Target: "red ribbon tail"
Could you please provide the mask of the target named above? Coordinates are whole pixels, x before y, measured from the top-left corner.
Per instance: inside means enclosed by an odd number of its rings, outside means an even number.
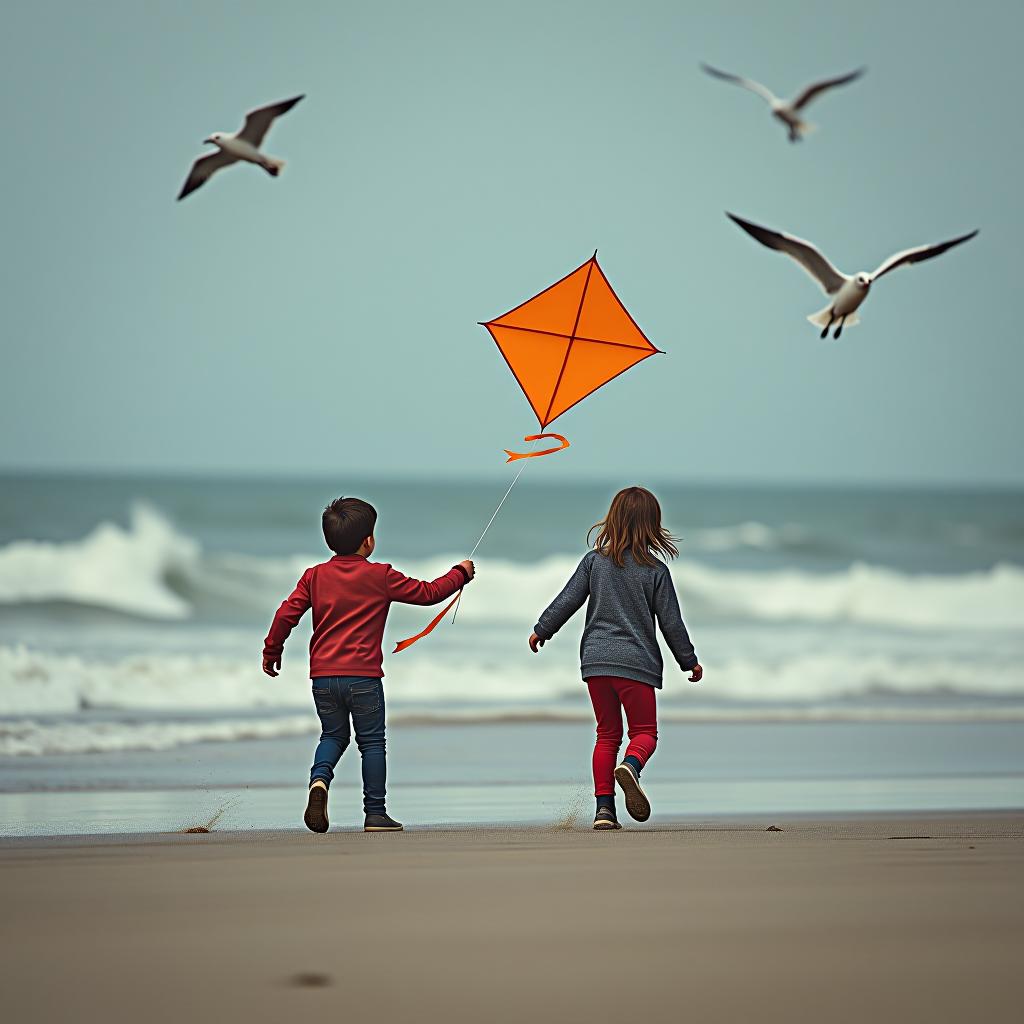
[[[562,435],[554,433],[542,433],[534,435],[529,435],[524,438],[525,441],[534,441],[546,438],[556,439],[560,442],[559,446],[531,452],[515,452],[505,449],[504,453],[508,456],[506,464],[520,459],[540,457],[561,451],[570,446],[570,442]]]
[[[445,616],[460,599],[462,592],[461,587],[459,591],[455,596],[443,610],[435,616],[423,630],[411,637],[398,642],[392,653],[398,653],[406,649],[414,644],[418,641],[432,632]]]

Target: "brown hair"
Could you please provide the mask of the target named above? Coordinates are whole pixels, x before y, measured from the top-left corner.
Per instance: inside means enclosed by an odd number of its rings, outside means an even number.
[[[610,558],[619,566],[623,566],[625,552],[630,552],[637,563],[649,566],[657,564],[655,553],[672,558],[679,554],[674,537],[662,526],[660,503],[652,492],[643,487],[633,486],[619,491],[613,499],[606,517],[592,527],[587,536],[588,544],[594,529],[599,530],[593,548],[599,553]]]
[[[373,534],[377,517],[377,513],[373,506],[361,499],[349,497],[339,497],[330,503],[323,512],[322,524],[325,540],[329,548],[339,555],[351,554],[357,551],[364,540]]]

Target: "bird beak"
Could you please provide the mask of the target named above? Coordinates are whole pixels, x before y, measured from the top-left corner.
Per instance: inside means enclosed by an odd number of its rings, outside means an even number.
[[[206,144],[213,144],[214,139],[213,141],[212,137],[207,137],[203,139],[203,143]]]

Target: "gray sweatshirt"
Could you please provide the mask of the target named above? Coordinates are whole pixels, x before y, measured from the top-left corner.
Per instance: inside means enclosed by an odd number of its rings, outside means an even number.
[[[624,557],[624,567],[620,567],[611,559],[592,550],[585,555],[567,584],[540,617],[534,631],[538,637],[548,641],[589,598],[581,644],[581,671],[584,679],[599,676],[614,676],[640,681],[661,689],[663,663],[655,629],[656,620],[680,668],[688,672],[699,662],[683,622],[670,571],[662,561],[650,567],[638,564],[627,551]]]

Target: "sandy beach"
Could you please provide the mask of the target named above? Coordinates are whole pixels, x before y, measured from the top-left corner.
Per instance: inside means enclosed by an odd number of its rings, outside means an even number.
[[[580,828],[425,830],[379,836],[340,831],[321,837],[295,832],[12,839],[0,844],[3,1015],[11,1021],[231,1020],[268,1021],[351,1015],[387,1021],[586,1021],[612,1018],[717,1021],[948,1021],[1013,1019],[1024,936],[1024,812],[662,824],[603,835]]]

